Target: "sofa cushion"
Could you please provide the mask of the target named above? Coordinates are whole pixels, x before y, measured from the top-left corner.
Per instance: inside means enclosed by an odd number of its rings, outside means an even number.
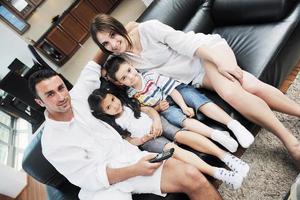
[[[214,29],[213,33],[218,33],[227,41],[233,50],[237,58],[238,64],[245,70],[251,73],[263,81],[278,87],[282,82],[291,69],[291,68],[283,66],[274,66],[273,63],[282,49],[286,44],[297,27],[300,26],[300,5],[298,5],[291,14],[290,16],[278,23],[254,24],[251,25],[235,26],[218,27]],[[296,62],[299,58],[299,52],[294,60]]]

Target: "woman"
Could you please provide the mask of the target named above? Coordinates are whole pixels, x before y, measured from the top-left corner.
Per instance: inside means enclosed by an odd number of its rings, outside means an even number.
[[[216,91],[224,100],[248,119],[274,133],[283,143],[292,157],[296,161],[296,165],[300,168],[300,146],[299,142],[283,125],[275,116],[270,108],[274,110],[300,117],[300,106],[288,98],[277,89],[269,85],[262,82],[248,72],[244,71],[238,66],[233,52],[224,39],[217,35],[206,35],[199,33],[195,34],[192,32],[185,33],[181,31],[177,31],[170,27],[161,23],[156,20],[152,20],[138,24],[133,22],[128,24],[126,28],[119,22],[115,19],[105,14],[101,14],[95,17],[91,25],[91,34],[94,41],[104,52],[109,53],[120,54],[134,65],[138,69],[143,70],[150,69],[154,70],[158,73],[171,77],[187,84],[191,83],[196,87],[202,87]]]

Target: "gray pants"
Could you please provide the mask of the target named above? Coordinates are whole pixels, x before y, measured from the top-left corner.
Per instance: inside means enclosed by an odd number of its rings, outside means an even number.
[[[154,139],[150,140],[139,146],[139,148],[146,151],[158,153],[162,152],[166,144],[174,141],[176,133],[182,129],[169,123],[165,118],[161,116],[161,120],[163,131],[162,135]]]

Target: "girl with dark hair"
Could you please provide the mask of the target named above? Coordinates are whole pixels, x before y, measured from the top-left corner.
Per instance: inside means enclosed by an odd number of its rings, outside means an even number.
[[[246,177],[250,166],[238,158],[222,150],[214,144],[204,137],[193,132],[180,130],[170,127],[165,119],[159,117],[158,113],[152,107],[140,107],[139,103],[135,100],[122,95],[118,92],[108,89],[97,89],[89,96],[88,101],[93,115],[97,118],[106,122],[116,129],[120,134],[121,136],[132,144],[138,146],[142,149],[152,152],[160,152],[165,149],[175,148],[174,158],[194,165],[198,170],[226,183],[232,188],[236,189],[240,187],[244,177]],[[179,147],[171,141],[175,141],[190,146],[196,150],[216,156],[224,162],[232,171],[227,170],[223,168],[214,167],[206,163],[195,154]],[[155,133],[155,130],[158,126],[160,130]],[[163,137],[161,135],[163,129]]]
[[[243,70],[238,65],[234,53],[226,41],[217,34],[206,35],[201,33],[187,32],[178,31],[156,20],[151,20],[140,23],[131,22],[125,27],[113,17],[103,14],[101,14],[95,17],[91,25],[91,34],[94,41],[100,48],[106,52],[110,52],[121,55],[129,61],[136,68],[142,70],[153,70],[157,73],[167,76],[180,81],[186,84],[191,84],[195,87],[201,87],[216,91],[222,99],[223,99],[248,119],[274,133],[283,143],[292,157],[296,162],[296,166],[300,167],[300,144],[297,138],[291,134],[276,117],[271,109],[299,117],[300,117],[300,106],[286,96],[276,88],[259,80],[251,74]]]

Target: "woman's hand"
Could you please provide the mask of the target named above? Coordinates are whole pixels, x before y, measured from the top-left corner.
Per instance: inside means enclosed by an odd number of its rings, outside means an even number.
[[[223,39],[213,45],[203,45],[197,49],[196,54],[196,56],[202,59],[207,60],[213,63],[217,66],[218,70],[221,74],[227,78],[232,81],[237,81],[242,82],[243,76],[243,72],[241,68],[238,65],[233,51],[226,41]]]
[[[227,43],[228,42],[222,41],[224,42],[220,42],[212,47],[211,46],[211,50],[214,56],[213,55],[213,60],[214,62],[217,66],[220,73],[227,78],[232,81],[239,80],[237,81],[241,82],[243,77],[243,73],[242,69],[238,66],[235,55],[231,48]]]
[[[241,68],[237,65],[233,67],[231,65],[230,67],[227,65],[218,65],[218,71],[224,76],[228,79],[232,81],[239,80],[237,81],[241,82],[243,77],[243,72]]]
[[[192,110],[194,109],[189,107],[186,107],[182,108],[183,113],[189,117],[193,117],[195,114],[194,110]]]

